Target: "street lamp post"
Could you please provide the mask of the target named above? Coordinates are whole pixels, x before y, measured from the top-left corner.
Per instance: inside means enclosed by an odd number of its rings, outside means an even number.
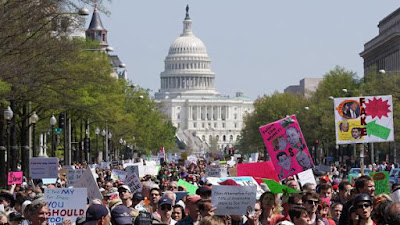
[[[54,135],[54,126],[56,125],[57,121],[57,120],[54,115],[54,113],[50,119],[51,131],[51,156],[54,157],[56,156],[55,150],[56,152],[56,147]]]
[[[122,146],[124,141],[121,137],[119,140],[120,147],[119,145],[120,149],[119,147],[119,153],[117,154],[115,154],[115,158],[118,159],[120,154],[122,151]]]
[[[97,126],[95,130],[96,140],[96,154],[99,154],[98,149],[98,135],[100,134],[100,130]]]
[[[103,137],[103,157],[102,159],[105,163],[107,160],[106,153],[107,155],[106,147],[106,143],[107,139],[106,134],[107,134],[105,130],[103,129],[101,133],[101,134]]]
[[[36,140],[35,134],[36,124],[38,122],[39,118],[35,111],[34,111],[32,115],[31,116],[31,122],[33,127],[32,130],[32,151],[33,157],[36,157],[37,155],[36,148],[36,144],[35,140]]]
[[[8,106],[8,107],[4,112],[4,117],[7,123],[6,129],[7,139],[7,171],[10,171],[10,169],[11,163],[10,165],[11,160],[12,160],[10,156],[11,156],[10,145],[10,122],[13,117],[13,112],[10,106]]]
[[[108,143],[109,151],[110,155],[112,151],[113,155],[115,155],[115,147],[113,152],[112,139],[111,141],[112,137],[112,133],[110,132],[108,132],[108,140],[107,140],[109,144]],[[113,157],[110,158],[113,159]]]

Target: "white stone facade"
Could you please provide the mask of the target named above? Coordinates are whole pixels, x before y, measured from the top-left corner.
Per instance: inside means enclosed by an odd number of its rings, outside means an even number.
[[[221,96],[215,89],[215,75],[211,69],[211,61],[208,56],[206,48],[201,40],[194,36],[192,32],[192,22],[187,14],[183,24],[183,32],[171,45],[165,61],[164,71],[160,74],[161,88],[155,95],[156,100],[160,103],[162,111],[170,118],[172,122],[178,129],[177,136],[181,139],[192,142],[194,149],[201,151],[210,146],[210,142],[211,138],[218,140],[218,148],[221,149],[227,146],[233,146],[238,139],[243,125],[243,116],[253,110],[253,101],[239,92],[233,98]]]

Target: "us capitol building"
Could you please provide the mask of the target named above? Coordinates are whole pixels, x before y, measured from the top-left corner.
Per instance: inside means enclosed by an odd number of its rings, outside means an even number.
[[[160,73],[161,87],[155,94],[155,99],[160,105],[161,111],[167,115],[177,129],[177,135],[178,139],[192,149],[194,153],[203,153],[209,151],[211,146],[211,142],[217,142],[217,146],[218,150],[233,146],[240,136],[240,132],[243,125],[243,117],[248,113],[252,112],[253,108],[253,101],[241,92],[237,92],[235,97],[221,96],[215,89],[215,74],[210,68],[211,61],[209,57],[205,46],[202,41],[193,34],[192,29],[192,22],[189,16],[189,9],[187,5],[186,10],[186,16],[183,22],[183,32],[171,45],[167,56],[165,60],[165,66],[164,71]]]

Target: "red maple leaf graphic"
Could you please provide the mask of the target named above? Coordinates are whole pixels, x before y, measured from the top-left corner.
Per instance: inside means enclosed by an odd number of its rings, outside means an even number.
[[[390,105],[388,104],[388,100],[384,101],[382,101],[382,98],[377,99],[375,96],[372,100],[370,98],[368,102],[369,103],[363,103],[365,104],[365,108],[366,116],[371,116],[373,120],[373,118],[378,117],[380,120],[382,116],[388,117],[388,113],[389,113],[392,111],[389,109]]]

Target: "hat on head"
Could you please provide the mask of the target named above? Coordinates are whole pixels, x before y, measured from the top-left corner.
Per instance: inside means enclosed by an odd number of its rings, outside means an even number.
[[[21,214],[17,212],[12,212],[11,214],[10,212],[9,219],[11,221],[19,221],[23,220],[22,214]]]
[[[111,212],[111,216],[113,221],[116,222],[117,225],[121,225],[132,224],[132,218],[130,215],[130,209],[128,208],[124,205],[117,205]]]
[[[201,198],[199,195],[189,195],[191,196],[187,196],[186,200],[186,204],[189,203],[190,203],[194,204],[198,202]]]
[[[360,194],[357,196],[356,197],[353,202],[353,206],[355,207],[359,202],[370,202],[368,203],[372,204],[372,200],[370,196],[371,195],[365,194]]]
[[[130,192],[131,194],[131,191],[129,187],[130,186],[124,185],[122,185],[118,187],[118,192],[123,189],[124,189]]]
[[[103,217],[107,216],[109,213],[108,208],[107,210],[106,206],[99,204],[93,204],[87,209],[86,214],[86,220],[85,225],[93,225],[97,224],[98,220],[99,220]]]
[[[240,186],[237,182],[232,179],[228,179],[224,181],[219,183],[221,185],[225,185],[236,186]]]
[[[0,191],[0,198],[3,198],[9,201],[10,202],[10,206],[13,207],[14,207],[15,203],[15,200],[12,194],[7,192],[2,191],[1,193]]]
[[[208,186],[205,185],[200,187],[196,190],[196,194],[199,195],[210,195],[211,193],[211,188]]]
[[[162,206],[163,205],[168,204],[172,206],[173,205],[172,201],[173,200],[167,197],[163,197],[158,201],[158,205]]]
[[[137,192],[133,195],[132,200],[136,200],[141,201],[145,199],[142,193],[141,192]]]

